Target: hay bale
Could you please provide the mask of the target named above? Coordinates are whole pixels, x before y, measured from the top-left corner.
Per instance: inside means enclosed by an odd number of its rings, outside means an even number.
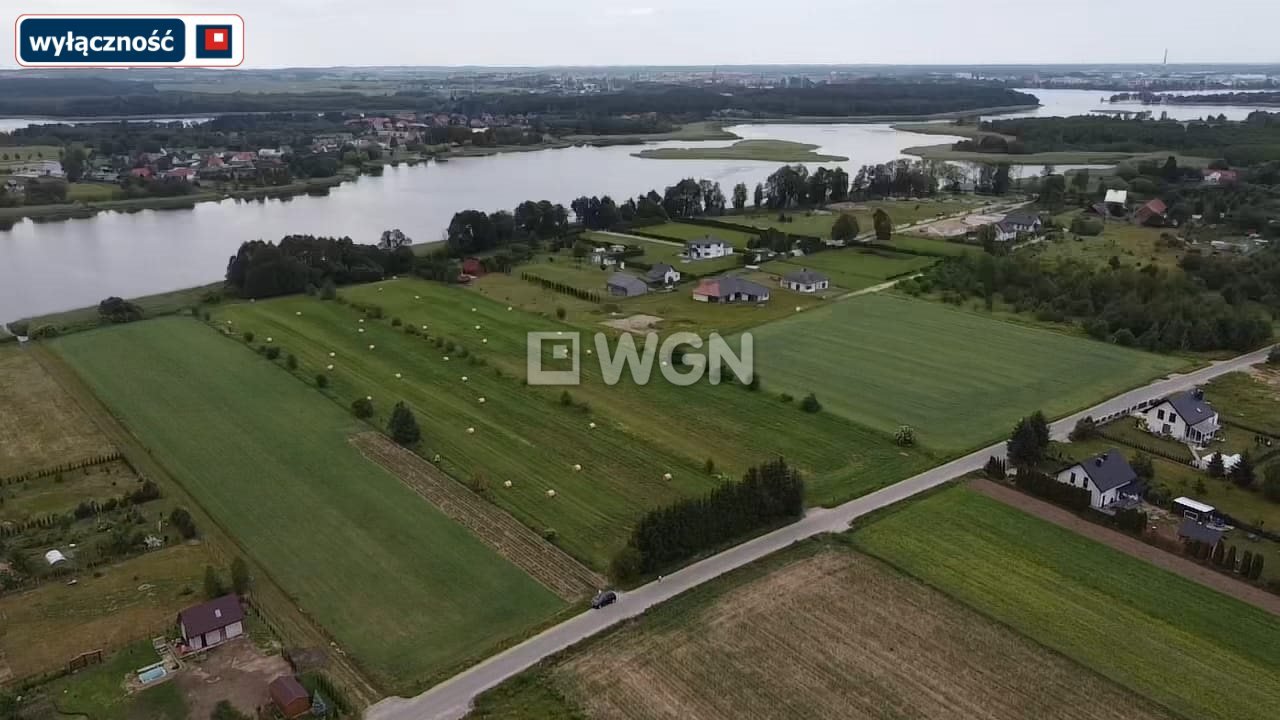
[[[478,403],[482,404],[486,403],[486,398],[482,396],[478,398]]]
[[[331,371],[334,369],[334,365],[332,364],[328,364],[326,367],[326,369]]]
[[[443,361],[448,361],[449,359],[449,357],[447,356],[443,356]]]
[[[556,497],[556,491],[552,489],[548,489],[546,492],[547,497],[552,498]]]
[[[467,434],[474,434],[475,432],[475,428],[473,427],[469,427],[465,430]]]
[[[402,374],[398,372],[394,374],[396,379],[400,379],[402,378]]]
[[[376,347],[376,345],[372,344],[369,345],[369,350],[374,350]]]
[[[468,376],[465,376],[465,375],[461,377],[461,381],[465,383],[466,382],[468,382]]]
[[[574,464],[572,469],[576,472],[581,472],[582,468],[581,464]]]
[[[595,422],[590,422],[589,425],[589,429],[595,429],[597,426]]]
[[[508,480],[503,482],[503,487],[508,488],[512,487],[512,481]]]
[[[664,473],[663,478],[666,482],[672,480],[672,474],[668,472],[669,473]]]

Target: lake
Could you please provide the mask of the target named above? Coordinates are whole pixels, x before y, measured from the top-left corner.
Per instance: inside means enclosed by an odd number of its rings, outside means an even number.
[[[247,239],[277,240],[286,234],[345,235],[359,242],[375,242],[384,229],[400,228],[418,243],[439,240],[455,211],[471,208],[486,210],[510,209],[525,199],[545,199],[566,204],[579,195],[608,194],[619,200],[655,189],[660,191],[685,176],[718,181],[727,194],[738,181],[752,187],[780,165],[773,162],[721,160],[658,160],[634,158],[635,145],[600,148],[584,147],[516,153],[386,168],[383,177],[365,177],[333,189],[327,197],[301,196],[286,200],[202,202],[190,210],[125,213],[105,212],[88,219],[41,223],[24,220],[0,235],[0,321],[91,305],[110,295],[131,297],[212,282],[223,275],[228,258]],[[886,124],[749,124],[729,128],[744,138],[789,140],[819,145],[819,152],[850,157],[842,164],[852,175],[859,166],[901,158],[903,147],[951,142],[960,138],[895,131]],[[1099,103],[1105,92],[1035,89],[1045,107],[1021,115],[1070,115],[1106,107],[1131,107]],[[1188,118],[1226,111],[1229,117],[1243,118],[1251,108],[1169,107],[1171,117]],[[692,147],[703,143],[663,142],[647,147]]]

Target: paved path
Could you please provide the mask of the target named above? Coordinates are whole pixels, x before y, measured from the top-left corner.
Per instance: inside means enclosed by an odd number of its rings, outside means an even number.
[[[1208,566],[1152,545],[1134,537],[1083,518],[1068,510],[1033,497],[1010,487],[983,479],[972,482],[969,487],[980,493],[1030,514],[1106,545],[1134,557],[1271,613],[1280,616],[1280,596],[1225,574]]]
[[[977,451],[832,509],[812,508],[800,521],[727,550],[689,566],[658,581],[621,594],[618,602],[602,610],[585,612],[496,655],[413,698],[387,698],[367,709],[365,720],[455,720],[467,714],[473,698],[544,659],[610,627],[720,575],[760,559],[801,540],[823,533],[844,531],[858,517],[909,498],[969,472],[980,470],[991,455],[1004,456],[1003,443]],[[1051,424],[1052,437],[1064,440],[1079,419],[1087,415],[1099,417],[1125,411],[1143,402],[1194,387],[1220,375],[1244,369],[1267,359],[1267,348],[1192,372],[1167,378],[1116,397]]]

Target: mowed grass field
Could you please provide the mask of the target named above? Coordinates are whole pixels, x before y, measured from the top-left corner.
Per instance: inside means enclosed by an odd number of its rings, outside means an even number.
[[[638,387],[627,373],[617,385],[604,384],[594,355],[585,355],[606,316],[570,311],[566,322],[530,314],[470,290],[405,279],[342,289],[343,297],[384,307],[385,319],[359,323],[360,314],[350,307],[306,297],[223,307],[217,321],[273,339],[301,360],[304,378],[333,363],[331,394],[344,406],[354,397],[372,396],[382,424],[395,400],[404,399],[416,409],[425,434],[421,452],[464,483],[483,477],[495,501],[534,529],[555,529],[557,544],[596,569],[603,569],[628,536],[631,525],[645,510],[708,491],[721,480],[705,473],[704,462],[711,458],[719,472],[733,478],[763,461],[781,454],[806,472],[811,501],[825,504],[859,495],[929,467],[935,460],[925,450],[900,451],[887,436],[831,414],[808,414],[772,395],[733,385],[672,386],[654,369],[654,381]],[[582,384],[569,388],[524,386],[528,331],[582,333]],[[418,328],[427,324],[430,339],[409,335],[389,323],[395,317]],[[686,296],[673,294],[639,299],[693,304]],[[434,339],[456,344],[449,360]],[[573,405],[560,404],[566,389]]]
[[[66,392],[50,378],[32,356],[18,345],[0,345],[0,479],[108,454],[114,450],[107,439]]]
[[[707,226],[677,222],[668,222],[658,225],[642,227],[643,232],[672,239],[673,241],[680,242],[702,239],[708,236],[728,242],[738,250],[745,249],[749,241],[760,234],[749,227],[739,231]]]
[[[855,545],[1052,649],[1183,716],[1227,720],[1269,720],[1280,715],[1280,624],[1275,616],[959,486],[918,500],[853,531]]]
[[[551,616],[563,606],[557,598],[350,446],[348,435],[366,428],[339,407],[247,348],[192,319],[166,318],[66,336],[53,346],[154,455],[307,613],[330,631],[340,647],[388,689],[410,689],[427,676],[485,651]]]
[[[1017,419],[1040,408],[1050,416],[1062,415],[1186,365],[1183,359],[1138,352],[1111,345],[999,321],[932,302],[891,295],[875,294],[830,304],[754,329],[756,365],[766,389],[801,395],[814,391],[827,410],[890,433],[903,423],[916,428],[917,441],[937,450],[959,451],[1002,438]]]
[[[766,263],[762,269],[782,275],[803,268],[815,269],[829,276],[833,284],[845,289],[858,289],[883,282],[891,278],[908,275],[934,265],[938,258],[876,250],[866,250],[855,248],[842,248],[829,250],[802,257],[791,257]]]
[[[558,661],[526,673],[478,700],[473,720],[501,718],[608,718],[613,720],[783,718],[843,719],[960,718],[1003,720],[1087,718],[1109,720],[1173,718],[1168,712],[931,588],[849,548],[843,538],[810,543],[786,551],[648,611],[645,616],[575,648]]]

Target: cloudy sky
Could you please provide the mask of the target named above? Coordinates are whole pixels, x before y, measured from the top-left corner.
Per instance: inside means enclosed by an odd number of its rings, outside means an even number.
[[[3,0],[4,11],[14,18],[21,13],[169,13],[240,13],[246,20],[247,67],[365,65],[531,65],[833,63],[890,63],[897,64],[1158,62],[1168,46],[1171,62],[1280,62],[1276,31],[1280,26],[1280,0],[1165,0],[1157,5],[1111,0],[812,0],[790,3],[762,0],[710,4],[680,0],[292,0]],[[0,32],[0,63],[13,67],[13,34]]]

